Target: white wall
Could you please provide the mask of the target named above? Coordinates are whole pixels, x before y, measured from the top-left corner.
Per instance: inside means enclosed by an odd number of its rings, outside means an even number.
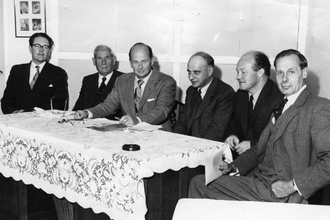
[[[54,50],[51,62],[57,64],[66,70],[69,76],[70,102],[72,108],[78,96],[83,76],[96,72],[91,60],[93,48],[99,44],[107,44],[116,52],[119,62],[119,70],[125,72],[131,71],[128,59],[129,48],[136,42],[141,41],[150,45],[153,49],[158,62],[156,66],[162,71],[174,77],[179,85],[178,99],[184,100],[185,91],[190,84],[187,77],[186,68],[186,62],[192,54],[198,51],[205,51],[214,57],[218,68],[216,75],[237,90],[235,65],[240,56],[251,49],[264,51],[272,60],[279,51],[290,48],[295,48],[306,54],[310,64],[311,78],[308,83],[314,93],[330,98],[330,93],[327,89],[329,78],[327,74],[327,59],[330,53],[327,47],[327,38],[330,3],[326,1],[292,0],[206,0],[159,0],[155,1],[145,0],[99,0],[95,1],[85,0],[53,0],[46,1],[47,31],[55,41],[56,46]],[[15,38],[14,25],[13,0],[4,0],[5,21],[8,25],[4,27],[5,43],[9,47],[5,52],[5,73],[8,75],[11,66],[17,63],[28,62],[30,58],[27,39],[21,39]]]

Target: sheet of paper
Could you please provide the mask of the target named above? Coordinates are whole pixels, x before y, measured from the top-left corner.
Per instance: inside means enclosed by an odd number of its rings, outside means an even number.
[[[205,185],[209,184],[211,182],[222,175],[222,172],[218,169],[219,161],[222,161],[223,159],[223,153],[224,152],[220,151],[214,155],[210,156],[211,157],[206,158],[205,165]]]
[[[131,130],[147,131],[150,131],[157,130],[163,127],[161,126],[163,125],[152,125],[148,123],[144,122],[140,122],[142,123],[139,123],[131,127],[128,128]]]

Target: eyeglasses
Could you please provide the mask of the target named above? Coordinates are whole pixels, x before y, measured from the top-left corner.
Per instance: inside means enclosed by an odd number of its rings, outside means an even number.
[[[38,49],[44,48],[42,49],[47,50],[51,49],[50,48],[50,47],[51,46],[47,45],[34,44],[31,46],[33,46]]]

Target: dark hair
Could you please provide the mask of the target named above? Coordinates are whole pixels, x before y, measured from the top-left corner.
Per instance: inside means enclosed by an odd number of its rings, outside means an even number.
[[[276,67],[276,63],[279,58],[292,55],[297,55],[300,61],[300,64],[299,65],[302,70],[308,66],[307,60],[304,55],[303,55],[298,51],[294,49],[287,49],[289,50],[284,50],[278,54],[277,54],[275,58],[274,63],[275,69]]]
[[[249,52],[252,54],[255,61],[252,67],[254,71],[257,71],[261,69],[264,69],[265,73],[265,75],[269,77],[270,75],[270,71],[271,65],[269,60],[266,54],[260,51],[251,51],[253,52]]]
[[[197,52],[193,55],[192,55],[190,59],[195,56],[199,56],[203,58],[204,58],[204,59],[208,65],[214,67],[214,60],[212,56],[204,52],[200,51],[198,52]]]
[[[147,48],[149,55],[150,59],[154,58],[153,57],[153,52],[150,46],[141,42],[139,42],[135,44],[130,48],[129,53],[129,60],[131,60],[131,54],[132,48],[134,48],[136,46],[143,46]]]
[[[40,33],[36,33],[32,35],[29,39],[29,44],[32,48],[34,40],[34,39],[38,37],[42,37],[47,39],[49,43],[49,48],[52,48],[54,44],[54,43],[51,37],[49,36],[45,33],[39,32]]]

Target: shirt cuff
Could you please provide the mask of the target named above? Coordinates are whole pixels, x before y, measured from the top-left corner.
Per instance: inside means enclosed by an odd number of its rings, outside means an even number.
[[[87,112],[87,119],[89,119],[93,118],[93,116],[92,112],[88,110],[83,110]]]
[[[294,179],[292,181],[293,185],[293,189],[298,192],[301,197],[302,195],[297,186]]]

